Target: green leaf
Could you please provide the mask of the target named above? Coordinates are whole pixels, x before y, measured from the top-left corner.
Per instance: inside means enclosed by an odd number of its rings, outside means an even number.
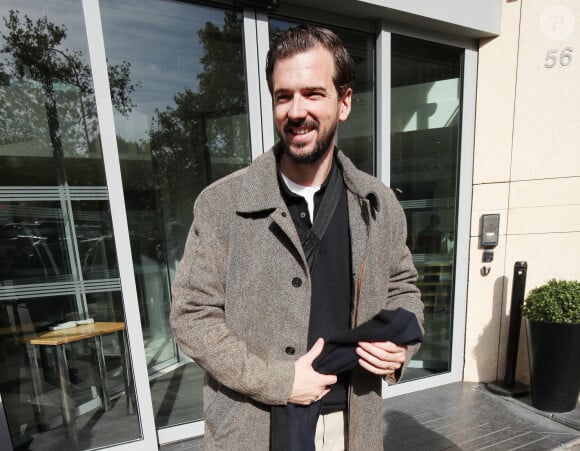
[[[560,280],[552,279],[545,284],[531,290],[526,298],[522,307],[522,315],[531,320],[540,322],[573,324],[580,323],[580,282],[572,280]]]

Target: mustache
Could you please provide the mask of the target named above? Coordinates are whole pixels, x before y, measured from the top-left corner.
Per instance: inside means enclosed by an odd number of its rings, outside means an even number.
[[[319,126],[319,122],[315,120],[311,119],[307,119],[299,121],[288,120],[284,126],[284,131],[286,132],[290,132],[290,129],[295,128],[303,127],[315,130],[318,130]]]

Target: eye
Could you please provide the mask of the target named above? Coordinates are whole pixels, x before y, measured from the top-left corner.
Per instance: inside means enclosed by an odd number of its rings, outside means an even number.
[[[316,91],[315,91],[307,94],[307,97],[312,100],[318,100],[324,98],[323,93]]]
[[[285,103],[289,101],[290,97],[288,94],[277,94],[275,98],[276,103]]]

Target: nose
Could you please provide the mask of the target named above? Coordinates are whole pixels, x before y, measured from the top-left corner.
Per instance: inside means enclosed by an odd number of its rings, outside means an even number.
[[[305,118],[307,114],[305,106],[304,99],[300,96],[294,96],[291,103],[288,113],[288,117],[293,120],[301,119]]]

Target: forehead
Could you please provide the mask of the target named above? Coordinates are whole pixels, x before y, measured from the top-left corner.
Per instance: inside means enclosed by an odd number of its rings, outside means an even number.
[[[274,91],[281,89],[289,89],[294,87],[313,86],[328,87],[333,86],[333,79],[335,71],[335,65],[332,53],[327,49],[320,47],[315,47],[306,51],[297,53],[291,56],[278,60],[274,67],[272,79]]]

